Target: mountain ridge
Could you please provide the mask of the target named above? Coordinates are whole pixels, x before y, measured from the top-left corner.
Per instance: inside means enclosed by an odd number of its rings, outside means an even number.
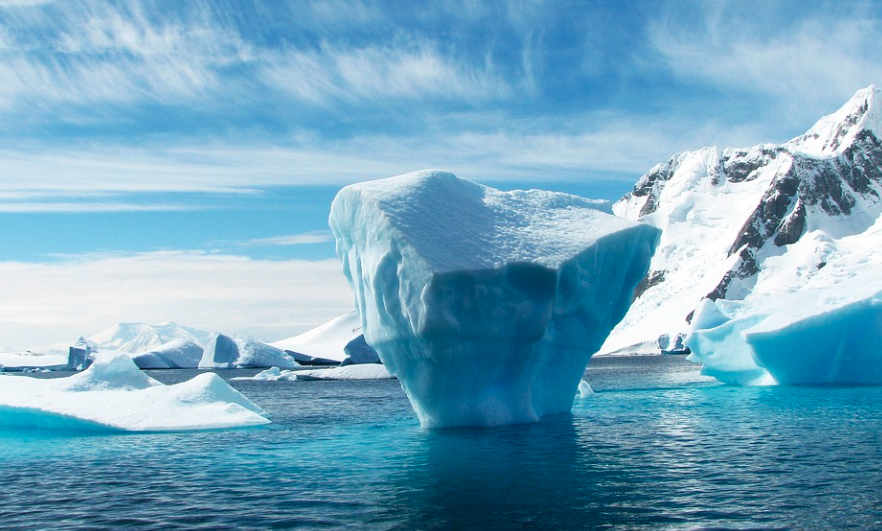
[[[612,206],[615,215],[652,224],[663,230],[662,241],[648,273],[639,286],[631,309],[600,351],[607,353],[658,335],[687,328],[695,307],[703,298],[741,300],[753,290],[766,259],[788,253],[789,246],[818,231],[836,240],[869,230],[882,213],[882,90],[872,86],[859,90],[848,102],[836,111],[819,119],[807,132],[783,144],[761,144],[745,149],[712,147],[674,154],[667,162],[658,164],[638,180],[633,190]],[[821,259],[813,267],[825,267]]]

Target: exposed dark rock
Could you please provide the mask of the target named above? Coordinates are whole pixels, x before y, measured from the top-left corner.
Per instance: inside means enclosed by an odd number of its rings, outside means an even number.
[[[641,280],[635,288],[632,301],[638,298],[647,290],[662,283],[665,279],[666,270],[656,270],[649,273]]]

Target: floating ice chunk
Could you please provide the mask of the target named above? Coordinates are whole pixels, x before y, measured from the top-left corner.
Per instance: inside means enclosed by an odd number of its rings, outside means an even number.
[[[691,360],[704,364],[703,372],[728,383],[745,384],[882,384],[882,351],[878,348],[882,341],[882,291],[866,292],[867,281],[852,279],[832,286],[791,293],[775,294],[774,302],[767,297],[751,304],[731,305],[729,311],[732,315],[729,321],[715,327],[697,328],[686,341],[693,350]]]
[[[390,379],[395,378],[383,364],[351,364],[349,365],[325,369],[292,371],[298,380],[369,380]]]
[[[273,367],[294,368],[300,366],[291,355],[276,347],[246,338],[232,337],[221,334],[215,334],[212,338],[204,352],[198,368],[222,368]]]
[[[537,191],[502,192],[438,171],[427,171],[345,187],[334,200],[329,221],[345,273],[354,288],[356,303],[365,325],[365,337],[404,388],[424,427],[510,424],[536,421],[547,415],[569,411],[588,360],[628,308],[635,285],[644,276],[660,232],[653,227],[619,219],[595,210],[593,202],[565,194]]]
[[[204,354],[204,349],[192,340],[182,338],[173,340],[147,352],[131,355],[138,367],[144,369],[164,369],[187,368],[197,368]]]
[[[588,382],[583,379],[579,381],[578,389],[579,393],[578,396],[584,399],[593,396],[595,393]]]
[[[259,425],[269,423],[265,412],[213,373],[203,373],[186,382],[166,386],[144,374],[127,355],[120,353],[99,353],[90,367],[79,374],[59,379],[37,379],[26,377],[5,377],[0,388],[0,427],[36,427],[54,429],[102,429],[132,431],[163,431],[212,429]]]
[[[285,370],[275,367],[265,370],[252,377],[239,377],[233,379],[237,380],[274,381],[317,380],[367,380],[390,379],[395,377],[381,364],[352,364],[348,365],[324,369],[294,370]]]
[[[8,351],[6,352],[0,352],[0,370],[7,371],[44,370],[63,370],[67,368],[67,357],[63,355],[44,354],[30,351],[19,352],[15,351]]]
[[[830,308],[823,308],[817,313],[804,318],[788,319],[786,315],[774,314],[745,332],[744,339],[751,349],[758,365],[765,368],[780,384],[882,384],[882,291],[867,297]]]

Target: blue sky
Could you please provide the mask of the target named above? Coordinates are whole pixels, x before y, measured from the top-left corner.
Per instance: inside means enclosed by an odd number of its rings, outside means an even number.
[[[326,226],[327,209],[336,190],[344,184],[432,167],[502,188],[543,187],[614,200],[643,173],[676,152],[710,145],[739,146],[785,141],[805,131],[819,116],[834,111],[858,89],[882,81],[882,8],[878,2],[494,1],[405,2],[401,1],[82,1],[0,0],[0,335],[0,344],[25,349],[95,331],[121,321],[176,322],[276,340],[316,325],[351,306]]]

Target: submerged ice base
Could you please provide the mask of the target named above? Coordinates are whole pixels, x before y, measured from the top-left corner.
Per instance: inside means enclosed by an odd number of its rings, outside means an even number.
[[[333,201],[329,220],[346,275],[352,285],[368,343],[375,348],[389,371],[399,378],[423,426],[432,427],[501,425],[536,421],[545,416],[569,411],[588,360],[628,309],[635,286],[645,274],[660,233],[657,229],[600,213],[591,201],[565,194],[537,191],[501,192],[443,172],[427,171],[345,187]]]

